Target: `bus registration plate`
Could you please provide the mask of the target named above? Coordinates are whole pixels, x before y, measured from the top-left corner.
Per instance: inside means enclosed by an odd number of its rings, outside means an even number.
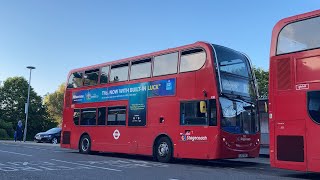
[[[244,158],[248,157],[248,154],[238,154],[239,159],[240,158]]]

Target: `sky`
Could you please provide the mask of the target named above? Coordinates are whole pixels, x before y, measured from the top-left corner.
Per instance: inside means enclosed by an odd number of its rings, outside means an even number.
[[[272,29],[276,23],[283,18],[319,9],[320,5],[320,0],[269,0],[265,1],[249,0],[238,1],[232,0],[199,0],[195,1],[177,0],[163,0],[159,1],[141,0],[119,0],[115,1],[95,0],[56,0],[52,1],[46,0],[30,0],[26,1],[8,0],[0,0],[0,81],[4,81],[9,77],[22,76],[29,80],[29,71],[26,66],[36,66],[32,73],[31,85],[38,94],[42,96],[48,93],[52,93],[57,90],[59,85],[66,82],[68,72],[73,69],[148,53],[193,43],[197,41],[205,41],[229,47],[248,54],[254,66],[269,70],[269,54]]]

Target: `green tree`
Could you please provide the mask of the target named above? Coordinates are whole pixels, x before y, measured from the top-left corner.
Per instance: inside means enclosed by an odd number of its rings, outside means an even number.
[[[268,98],[268,94],[269,80],[269,71],[266,71],[261,68],[254,68],[254,72],[258,83],[259,92],[259,96],[264,98]]]
[[[11,123],[14,130],[16,126],[18,121],[18,120],[22,120],[25,126],[25,103],[27,99],[28,84],[27,80],[22,77],[11,77],[6,80],[3,85],[0,89],[0,109],[1,113],[0,116],[0,120],[4,122]],[[57,125],[56,123],[52,121],[52,120],[47,112],[46,107],[42,103],[42,98],[36,94],[36,93],[31,86],[30,93],[30,98],[29,111],[28,124],[27,139],[32,139],[35,134],[41,131],[44,131]]]
[[[60,126],[62,122],[63,111],[63,107],[65,88],[65,84],[61,84],[55,92],[50,94],[45,95],[44,99],[44,103],[46,106],[49,114]]]
[[[3,139],[8,139],[9,137],[13,137],[14,130],[13,129],[12,124],[11,122],[7,122],[3,120],[0,120],[0,138]]]

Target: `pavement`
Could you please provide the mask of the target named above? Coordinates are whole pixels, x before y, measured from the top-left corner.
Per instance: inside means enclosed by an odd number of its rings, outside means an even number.
[[[63,179],[84,179],[88,180],[93,179],[125,179],[148,179],[171,180],[181,180],[222,179],[315,179],[320,179],[320,175],[315,173],[304,173],[286,170],[271,168],[269,162],[269,158],[252,158],[208,161],[198,160],[184,160],[182,159],[176,160],[172,163],[161,163],[153,161],[151,157],[129,155],[108,153],[101,153],[94,155],[87,155],[79,154],[76,150],[63,149],[58,145],[47,144],[43,143],[0,141],[0,180],[22,180]]]
[[[269,145],[261,145],[260,148],[260,156],[269,157]]]

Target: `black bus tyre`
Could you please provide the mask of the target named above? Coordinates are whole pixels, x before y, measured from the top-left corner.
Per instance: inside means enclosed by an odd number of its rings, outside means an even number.
[[[90,154],[91,152],[91,140],[89,136],[87,135],[83,135],[85,136],[82,136],[80,141],[79,148],[79,152],[83,154]]]
[[[171,161],[172,159],[173,153],[173,149],[172,144],[169,138],[165,137],[161,137],[157,142],[155,149],[156,157],[159,162],[167,163]]]

